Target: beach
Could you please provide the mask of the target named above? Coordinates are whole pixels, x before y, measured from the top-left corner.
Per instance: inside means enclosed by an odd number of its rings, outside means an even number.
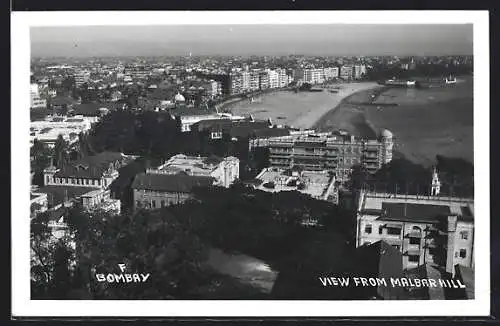
[[[325,115],[336,108],[345,98],[357,92],[370,89],[382,87],[374,82],[362,82],[358,83],[352,83],[338,84],[337,93],[333,93],[328,90],[320,92],[302,92],[296,93],[292,91],[285,91],[262,95],[253,102],[249,101],[242,101],[229,106],[233,114],[247,116],[251,114],[255,119],[271,119],[274,124],[281,125],[287,125],[296,128],[308,129],[313,127]]]

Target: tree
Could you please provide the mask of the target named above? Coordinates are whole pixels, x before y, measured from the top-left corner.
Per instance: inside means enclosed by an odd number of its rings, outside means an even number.
[[[54,154],[53,159],[57,168],[60,168],[65,165],[68,161],[68,146],[62,135],[59,135],[57,139],[56,140],[54,147]]]
[[[31,165],[31,169],[34,174],[33,178],[32,183],[40,186],[43,185],[43,170],[50,165],[51,161],[53,158],[53,154],[50,148],[46,146],[37,139],[35,139],[30,149]]]

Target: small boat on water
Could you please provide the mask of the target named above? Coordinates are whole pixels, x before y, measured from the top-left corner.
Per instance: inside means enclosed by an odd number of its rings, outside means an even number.
[[[456,84],[457,80],[456,81],[456,77],[453,77],[452,79],[451,74],[450,76],[445,78],[445,84],[449,85],[450,84]]]

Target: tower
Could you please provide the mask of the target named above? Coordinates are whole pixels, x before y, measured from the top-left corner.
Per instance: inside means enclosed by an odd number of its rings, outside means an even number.
[[[436,168],[434,167],[432,178],[431,189],[431,196],[438,196],[440,192],[440,187],[441,185]]]

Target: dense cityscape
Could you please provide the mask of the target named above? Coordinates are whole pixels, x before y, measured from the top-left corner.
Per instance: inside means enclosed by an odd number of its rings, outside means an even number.
[[[473,74],[472,56],[365,56],[353,57],[297,56],[198,56],[190,54],[173,57],[31,58],[31,199],[32,299],[320,299],[339,300],[472,299],[474,294],[474,197],[472,163],[459,155],[436,155],[433,164],[423,164],[404,155],[411,143],[392,129],[381,127],[374,118],[352,123],[353,129],[328,127],[345,121],[328,117],[330,111],[360,112],[388,110],[406,105],[384,98],[401,90],[415,99],[414,93],[459,88]],[[275,96],[289,96],[293,102],[312,96],[323,96],[333,104],[315,118],[278,101],[276,112],[264,102]],[[358,286],[353,282],[331,289],[336,279],[356,277],[368,285]],[[414,279],[439,279],[441,283],[410,287]],[[129,274],[151,275],[143,280],[125,277],[118,264],[125,264]],[[401,279],[401,286],[383,286],[381,280]],[[292,110],[299,112],[292,122]]]

